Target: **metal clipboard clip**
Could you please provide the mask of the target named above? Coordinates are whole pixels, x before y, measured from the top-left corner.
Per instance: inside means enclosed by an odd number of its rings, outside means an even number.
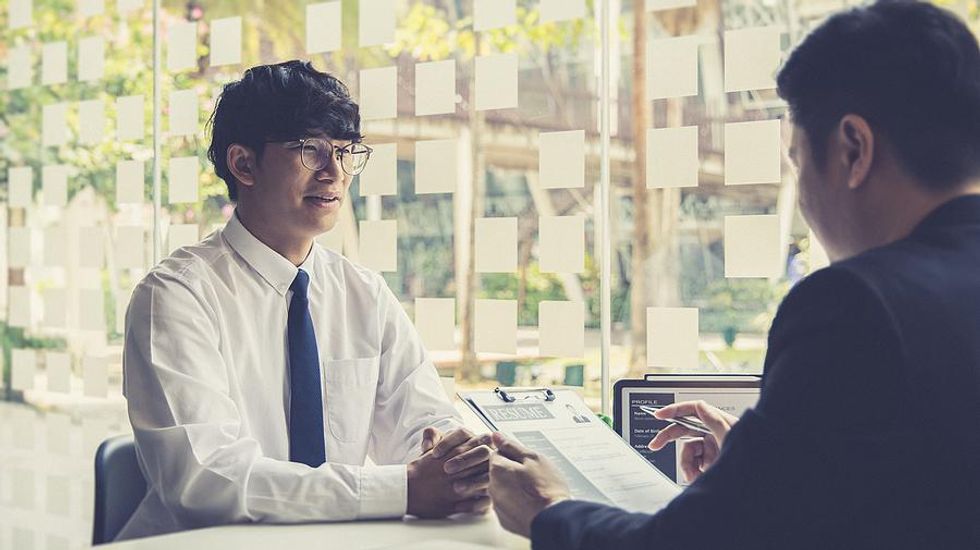
[[[494,394],[506,403],[511,403],[520,400],[536,399],[548,402],[555,401],[556,397],[555,393],[549,388],[507,388],[495,387]],[[513,394],[529,394],[518,397]]]

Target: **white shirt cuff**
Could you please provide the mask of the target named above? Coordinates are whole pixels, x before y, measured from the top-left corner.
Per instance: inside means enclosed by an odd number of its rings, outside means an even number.
[[[358,519],[371,519],[401,517],[406,514],[407,506],[407,469],[405,465],[384,465],[382,466],[365,466],[360,469],[360,504]]]

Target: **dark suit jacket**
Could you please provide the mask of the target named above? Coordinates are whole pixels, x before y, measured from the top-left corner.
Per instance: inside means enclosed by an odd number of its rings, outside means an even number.
[[[850,548],[915,549],[980,549],[980,195],[951,200],[929,215],[908,238],[835,264],[804,279],[784,300],[772,325],[760,399],[756,407],[745,414],[728,435],[717,463],[664,509],[654,515],[636,514],[589,502],[567,501],[546,509],[531,524],[534,549],[625,548],[673,549],[678,548],[825,549]]]

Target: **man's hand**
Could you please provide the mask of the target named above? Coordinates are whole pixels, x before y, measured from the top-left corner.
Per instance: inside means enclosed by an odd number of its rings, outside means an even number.
[[[679,443],[682,470],[688,482],[692,482],[715,463],[725,438],[738,418],[710,405],[703,401],[692,401],[673,404],[656,411],[655,417],[662,420],[686,416],[697,416],[711,431],[713,435],[705,435],[673,423],[659,432],[649,444],[651,450],[658,451],[671,442],[683,438],[689,438]]]
[[[554,466],[545,458],[508,439],[500,433],[493,433],[493,442],[498,451],[490,460],[490,484],[489,491],[495,512],[502,526],[509,531],[529,538],[533,520],[541,511],[553,504],[570,498],[569,489]]]
[[[465,428],[455,430],[444,435],[434,428],[427,428],[423,433],[422,456],[408,465],[408,513],[421,518],[440,518],[459,513],[484,514],[489,508],[490,503],[487,493],[489,459],[492,453],[489,433],[478,437]]]

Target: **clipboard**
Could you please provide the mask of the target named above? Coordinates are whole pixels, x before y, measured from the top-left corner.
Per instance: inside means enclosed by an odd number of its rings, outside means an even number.
[[[677,485],[632,448],[589,409],[579,395],[572,389],[530,388],[498,388],[491,391],[470,391],[457,393],[464,403],[492,430],[501,432],[551,461],[563,476],[574,498],[612,505],[631,511],[652,513],[662,508],[681,491]]]

